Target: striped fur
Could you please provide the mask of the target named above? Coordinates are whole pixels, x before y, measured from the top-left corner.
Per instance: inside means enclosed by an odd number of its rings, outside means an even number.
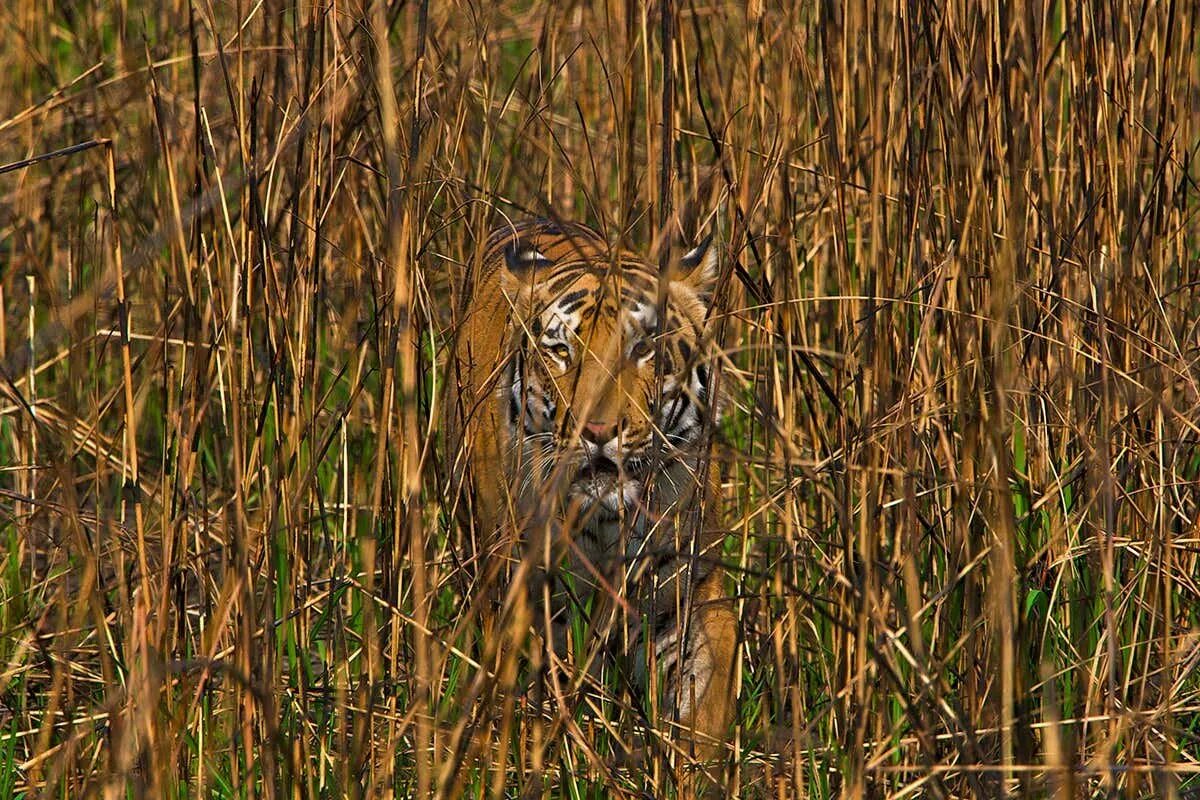
[[[621,588],[635,614],[623,621],[635,632],[652,620],[653,660],[664,679],[660,709],[670,720],[694,732],[693,744],[701,754],[711,754],[732,718],[732,668],[736,627],[722,591],[723,571],[717,568],[721,539],[712,510],[718,506],[717,470],[707,468],[709,419],[719,411],[707,335],[708,301],[717,274],[715,252],[706,242],[676,259],[661,289],[658,267],[636,254],[611,246],[598,232],[579,224],[534,220],[499,227],[487,239],[474,269],[474,284],[453,362],[460,393],[448,404],[451,441],[459,443],[473,493],[475,518],[485,533],[509,531],[526,540],[533,527],[551,525],[556,532],[553,552],[563,554],[575,590],[556,592],[552,616],[561,619],[571,601],[602,583]],[[639,661],[650,663],[648,648],[638,644]],[[643,671],[642,686],[653,683]]]

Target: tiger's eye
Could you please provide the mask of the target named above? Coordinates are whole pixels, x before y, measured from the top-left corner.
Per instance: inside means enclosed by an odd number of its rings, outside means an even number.
[[[569,361],[571,353],[570,349],[566,344],[558,343],[550,347],[550,351],[557,359],[564,361]]]
[[[650,354],[653,350],[653,346],[650,339],[641,339],[633,344],[630,354],[634,360],[641,360]]]

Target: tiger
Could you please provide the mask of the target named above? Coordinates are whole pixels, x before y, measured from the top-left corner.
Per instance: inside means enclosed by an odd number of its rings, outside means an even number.
[[[721,566],[720,477],[712,461],[712,427],[725,402],[716,388],[710,310],[720,267],[712,234],[671,260],[664,273],[644,257],[609,242],[591,226],[565,221],[530,219],[503,224],[492,232],[478,252],[453,354],[455,401],[447,402],[448,428],[463,461],[476,531],[510,533],[531,548],[535,529],[549,531],[572,587],[553,592],[555,649],[561,652],[568,608],[584,596],[628,592],[632,616],[633,681],[647,700],[654,684],[662,695],[657,710],[693,759],[716,759],[734,715],[735,616],[725,590],[726,570]]]

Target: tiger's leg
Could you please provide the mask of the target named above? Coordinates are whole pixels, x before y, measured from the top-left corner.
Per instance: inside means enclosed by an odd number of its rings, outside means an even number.
[[[705,577],[692,593],[688,607],[688,618],[661,630],[655,635],[655,658],[658,673],[664,677],[660,716],[674,741],[682,788],[690,788],[684,795],[713,788],[708,780],[695,780],[699,768],[712,777],[719,775],[729,728],[733,722],[735,706],[735,662],[737,642],[736,618],[731,601],[723,591],[724,571],[717,569]]]

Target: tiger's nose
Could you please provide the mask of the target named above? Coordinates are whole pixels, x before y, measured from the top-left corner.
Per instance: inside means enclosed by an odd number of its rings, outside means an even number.
[[[615,438],[618,433],[618,426],[616,422],[600,421],[589,421],[584,424],[581,434],[583,438],[587,441],[597,445],[602,445]]]

